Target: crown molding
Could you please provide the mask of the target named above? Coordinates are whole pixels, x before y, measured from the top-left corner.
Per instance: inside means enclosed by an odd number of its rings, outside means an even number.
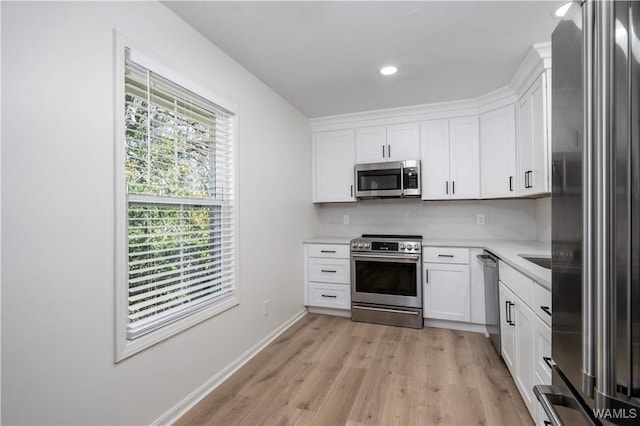
[[[509,86],[520,98],[537,77],[545,71],[551,68],[551,42],[535,43],[529,50],[510,81]]]

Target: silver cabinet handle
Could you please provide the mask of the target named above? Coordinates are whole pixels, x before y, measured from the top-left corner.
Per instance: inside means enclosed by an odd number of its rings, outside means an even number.
[[[385,158],[385,148],[383,144],[382,148],[383,158]]]
[[[427,269],[425,270],[426,278],[426,283],[429,283],[429,270]]]
[[[392,157],[391,156],[391,149],[390,145],[387,145],[388,149],[388,158]]]
[[[452,255],[439,254],[438,257],[453,258],[456,256]]]
[[[337,298],[337,295],[333,295],[321,294],[321,297],[330,298]]]
[[[321,250],[321,253],[336,253],[336,251],[334,250]]]
[[[326,273],[335,273],[338,271],[334,270],[330,270],[322,269],[321,272]]]
[[[552,316],[552,314],[549,307],[547,306],[540,306],[540,309],[550,316]]]
[[[350,190],[351,197],[353,197],[353,185],[351,185]]]

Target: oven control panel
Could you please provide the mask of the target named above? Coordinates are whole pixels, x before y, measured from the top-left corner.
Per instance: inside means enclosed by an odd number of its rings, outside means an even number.
[[[362,238],[351,240],[351,251],[364,252],[393,253],[421,253],[421,241],[412,241],[382,240],[375,240]]]

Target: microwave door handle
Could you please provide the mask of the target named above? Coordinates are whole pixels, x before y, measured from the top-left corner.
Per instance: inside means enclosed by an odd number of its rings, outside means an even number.
[[[400,168],[400,193],[402,196],[406,195],[404,187],[404,176],[405,174],[403,165],[401,165]],[[390,152],[389,150],[389,154],[390,156]]]

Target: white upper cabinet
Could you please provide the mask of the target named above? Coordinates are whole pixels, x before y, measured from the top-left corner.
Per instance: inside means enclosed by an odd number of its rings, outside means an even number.
[[[391,125],[360,128],[356,129],[356,163],[372,163],[392,161],[414,160],[419,158],[419,127],[418,123],[405,123]]]
[[[480,115],[480,155],[481,177],[481,198],[501,198],[514,197],[518,195],[516,135],[515,105],[511,104],[485,113]]]
[[[548,88],[548,71],[540,75],[519,101],[517,106],[518,114],[518,168],[519,196],[526,196],[550,193],[550,173],[549,169],[550,163],[550,135],[549,104],[550,94]]]
[[[442,199],[449,198],[448,188],[449,172],[449,120],[434,120],[421,123],[421,149],[422,199]]]
[[[356,129],[356,163],[373,163],[387,161],[386,157],[387,147],[387,141],[386,126],[377,126],[373,127],[360,128]]]
[[[479,176],[479,151],[478,120],[477,116],[471,116],[442,120],[434,120],[422,122],[420,132],[421,144],[422,200],[446,199],[462,199],[479,198],[480,194]]]
[[[335,131],[316,133],[313,137],[313,202],[349,202],[356,201],[355,197],[354,178],[355,150],[354,130]]]

